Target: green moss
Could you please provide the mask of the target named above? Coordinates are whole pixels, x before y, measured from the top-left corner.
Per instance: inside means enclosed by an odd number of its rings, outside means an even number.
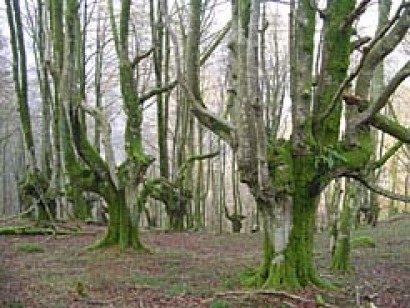
[[[251,2],[248,0],[239,0],[239,15],[241,23],[241,27],[243,28],[245,32],[245,36],[248,37],[248,33],[249,29],[248,24],[249,26],[250,16]]]
[[[261,266],[257,268],[245,269],[239,273],[239,279],[242,286],[249,288],[258,288],[262,287],[266,280],[266,276],[261,273],[264,271]]]
[[[352,170],[361,170],[369,161],[371,156],[374,152],[374,141],[371,137],[369,130],[366,128],[362,128],[357,134],[357,144],[353,145],[342,144],[337,146],[336,149],[345,160],[345,161],[337,163]]]
[[[351,12],[355,5],[355,1],[349,0],[340,0],[338,1],[333,1],[329,6],[327,10],[327,17],[325,20],[324,49],[326,53],[326,60],[323,69],[325,76],[323,82],[323,89],[316,103],[320,114],[328,109],[336,92],[346,76],[350,61],[351,47],[350,39],[352,32],[351,26],[341,28],[341,26],[344,22],[347,15]],[[325,119],[317,119],[315,125],[315,133],[322,146],[327,146],[337,143],[339,134],[342,105],[340,100],[336,104],[331,114]]]
[[[362,247],[371,248],[375,248],[376,246],[375,240],[367,236],[358,236],[360,237],[356,237],[350,240],[350,246],[352,249],[355,248]]]
[[[290,141],[282,139],[277,139],[279,140],[269,142],[267,152],[268,150],[268,164],[271,177],[274,185],[278,193],[287,194],[291,194],[293,190],[292,171],[292,161]]]
[[[45,250],[43,246],[42,246],[38,243],[17,243],[19,244],[15,244],[15,249],[22,252],[31,253],[35,253],[44,252]]]
[[[294,182],[293,201],[293,226],[289,238],[289,242],[282,255],[275,254],[271,242],[269,233],[265,233],[264,242],[264,253],[261,266],[255,269],[249,270],[241,274],[241,281],[245,286],[252,287],[279,288],[297,288],[306,286],[310,284],[314,284],[323,287],[330,285],[326,282],[322,281],[318,276],[313,261],[313,235],[315,223],[315,215],[317,204],[317,200],[316,196],[312,196],[310,190],[310,184],[315,173],[314,160],[314,155],[312,155],[294,157],[292,173]]]
[[[309,0],[301,0],[298,9],[301,12],[298,12],[298,16],[305,19],[298,22],[301,24],[303,23],[303,25],[300,29],[301,38],[303,38],[303,52],[304,52],[313,56],[314,44],[315,22],[315,15],[316,13],[314,9]],[[310,87],[312,85],[309,85],[309,89]]]
[[[230,306],[228,302],[222,299],[216,299],[212,301],[210,305],[210,308],[229,308]]]
[[[340,225],[337,236],[336,241],[336,246],[333,254],[332,259],[331,270],[339,272],[347,272],[351,269],[350,258],[350,254],[351,250],[350,243],[350,238],[352,223],[352,204],[354,196],[356,190],[349,184],[348,189],[347,197],[344,203],[343,208],[340,219]]]

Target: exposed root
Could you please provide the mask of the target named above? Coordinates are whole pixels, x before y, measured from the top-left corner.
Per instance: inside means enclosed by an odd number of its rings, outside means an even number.
[[[130,249],[136,252],[147,253],[152,254],[151,250],[146,247],[139,241],[131,243],[124,245],[124,243],[120,243],[120,242],[117,238],[108,236],[106,235],[105,237],[98,241],[92,244],[85,247],[86,250],[92,250],[108,248],[118,246],[118,247],[120,251],[124,251],[128,249]]]
[[[276,264],[272,264],[269,273],[261,267],[244,271],[240,275],[241,284],[245,287],[253,288],[272,289],[270,288],[279,289],[288,289],[286,290],[303,288],[305,286],[312,285],[321,289],[325,289],[337,291],[338,288],[330,282],[320,277],[316,274],[312,274],[302,283],[296,275],[296,272],[289,272],[285,273],[285,269],[283,265]]]

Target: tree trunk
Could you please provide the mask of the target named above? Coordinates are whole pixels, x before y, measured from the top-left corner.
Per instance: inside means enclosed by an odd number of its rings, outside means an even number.
[[[334,249],[332,249],[332,259],[331,268],[333,271],[345,273],[350,269],[350,238],[353,221],[352,217],[354,212],[353,207],[355,202],[354,197],[357,190],[355,185],[351,182],[346,182],[345,198],[343,202],[343,206],[340,212],[340,218],[335,227],[337,229],[336,233]]]
[[[323,285],[318,277],[313,259],[313,244],[315,225],[315,216],[318,203],[318,195],[311,192],[311,187],[312,175],[314,172],[313,156],[307,155],[294,158],[293,170],[294,186],[294,191],[292,201],[292,226],[289,235],[289,240],[283,251],[283,259],[278,254],[271,264],[269,274],[266,285],[272,287],[282,286],[289,287],[304,287],[311,283],[318,285]],[[284,232],[287,229],[283,228]]]
[[[105,195],[105,199],[107,203],[110,217],[109,218],[108,228],[103,239],[89,247],[92,248],[96,248],[114,245],[118,245],[120,249],[133,248],[138,250],[144,248],[139,237],[139,229],[132,221],[129,208],[127,206],[126,201],[125,190],[116,190],[110,189]]]

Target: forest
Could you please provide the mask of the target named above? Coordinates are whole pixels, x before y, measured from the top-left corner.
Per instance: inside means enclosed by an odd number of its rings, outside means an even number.
[[[410,304],[410,111],[407,100],[410,94],[410,1],[404,0],[28,0],[5,0],[0,6],[0,242],[0,307],[402,307]]]

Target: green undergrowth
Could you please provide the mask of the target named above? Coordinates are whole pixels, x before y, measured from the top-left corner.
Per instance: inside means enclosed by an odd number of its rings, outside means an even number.
[[[211,302],[210,307],[211,308],[229,308],[231,307],[229,303],[225,300],[221,299],[215,299],[215,300]]]
[[[41,244],[37,243],[30,243],[26,242],[28,243],[21,243],[15,244],[15,248],[17,251],[29,253],[41,253],[45,251],[44,247]]]
[[[350,245],[352,249],[357,248],[375,248],[376,246],[376,245],[375,241],[371,238],[367,236],[359,236],[350,240]]]

